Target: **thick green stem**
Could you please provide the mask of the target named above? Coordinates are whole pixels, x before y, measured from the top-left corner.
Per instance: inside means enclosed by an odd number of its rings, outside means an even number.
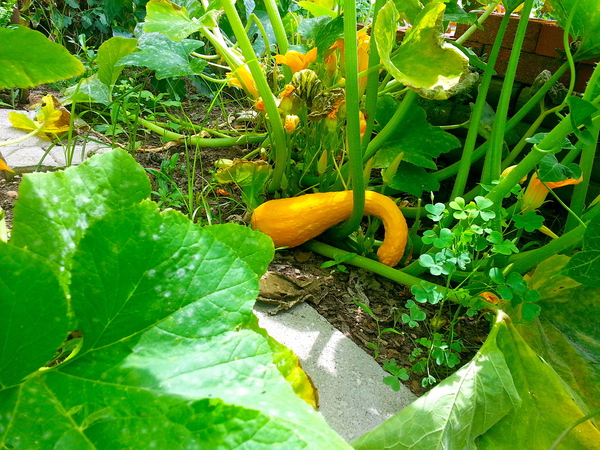
[[[302,245],[307,249],[314,252],[332,259],[336,257],[344,257],[344,261],[344,263],[348,263],[361,268],[365,269],[399,283],[408,286],[421,285],[423,279],[406,274],[399,270],[394,269],[381,263],[365,257],[359,256],[355,256],[345,260],[345,257],[350,253],[315,240],[311,240]],[[437,289],[442,293],[447,294],[449,290],[437,284]]]
[[[234,3],[230,0],[223,0],[221,4],[229,20],[231,26],[255,83],[264,103],[270,124],[270,132],[275,150],[273,177],[269,185],[269,191],[274,192],[280,189],[284,174],[290,159],[288,149],[286,136],[278,109],[264,72],[261,67],[247,35],[242,22],[235,8]]]
[[[480,84],[477,98],[472,113],[468,131],[463,150],[461,159],[458,164],[458,172],[450,198],[452,199],[462,195],[465,189],[474,155],[473,154],[475,147],[480,123],[486,103],[487,94],[491,83],[494,72],[494,68],[500,51],[502,41],[509,22],[510,17],[508,14],[503,17],[488,61],[486,69]]]
[[[274,32],[278,48],[280,54],[285,54],[288,50],[288,41],[284,26],[275,0],[265,0],[264,2],[266,10]],[[284,65],[283,69],[286,82],[290,82],[292,74],[290,69],[288,66]]]
[[[512,90],[524,39],[526,34],[529,17],[533,4],[533,0],[526,0],[523,7],[512,48],[508,64],[505,75],[498,106],[496,112],[490,140],[490,146],[486,155],[480,184],[487,185],[491,184],[493,180],[499,179],[501,171],[502,154],[507,116],[512,94]]]
[[[414,91],[409,89],[404,96],[398,108],[390,120],[368,145],[365,153],[363,156],[363,163],[370,159],[398,128],[404,119],[408,111],[418,96],[418,94]]]
[[[585,204],[596,154],[598,138],[600,133],[600,121],[596,120],[592,120],[592,124],[587,129],[590,134],[587,141],[583,143],[582,148],[580,163],[583,175],[583,181],[575,186],[570,207],[575,215],[569,215],[564,231],[569,231],[575,228],[578,222],[576,216],[581,216],[585,208]],[[584,93],[584,100],[592,101],[600,81],[600,65],[596,65],[595,69]]]
[[[554,239],[544,246],[534,250],[513,255],[509,259],[509,264],[512,264],[509,271],[523,274],[534,268],[541,262],[554,255],[578,245],[584,237],[585,227],[582,225],[579,226],[558,238]]]
[[[376,45],[373,44],[369,46],[369,65],[367,79],[367,84],[365,94],[365,107],[367,118],[367,125],[362,144],[363,152],[366,152],[368,146],[375,121],[377,102],[378,98],[379,78],[379,70],[376,68],[380,66],[380,56]],[[379,10],[385,4],[385,0],[376,0],[373,9],[373,14],[372,23],[376,22]]]
[[[350,218],[338,227],[331,230],[331,234],[338,238],[345,237],[357,229],[364,214],[365,193],[362,169],[362,154],[360,132],[358,70],[358,56],[356,32],[357,27],[356,16],[355,0],[345,0],[344,29],[344,38],[346,65],[346,103],[347,107],[346,130],[346,141],[352,184],[354,206]]]
[[[507,123],[505,128],[505,132],[512,130],[542,99],[551,88],[565,72],[569,68],[568,63],[565,62],[557,71],[521,108]],[[461,160],[445,168],[438,171],[433,174],[439,182],[452,176],[457,174],[460,168]],[[477,161],[486,153],[489,143],[485,142],[473,152],[471,162]]]
[[[242,145],[250,143],[259,143],[264,141],[266,134],[259,134],[253,135],[249,134],[241,135],[236,137],[220,138],[202,138],[194,136],[187,136],[167,130],[160,126],[150,121],[137,117],[136,119],[133,114],[127,114],[128,118],[135,120],[144,127],[156,133],[161,136],[173,141],[178,141],[202,147],[228,147],[236,145]]]
[[[548,152],[553,152],[561,148],[563,142],[566,136],[572,132],[571,117],[569,113],[553,130],[550,131],[538,145],[535,145],[528,155],[505,177],[485,196],[497,205],[501,205],[503,199],[519,181],[535,168],[535,167]]]

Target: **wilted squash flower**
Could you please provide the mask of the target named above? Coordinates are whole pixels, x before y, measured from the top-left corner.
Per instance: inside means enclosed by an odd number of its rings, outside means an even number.
[[[487,291],[480,294],[479,293],[479,297],[481,297],[486,301],[489,303],[496,305],[499,303],[499,297],[493,293],[488,291]]]
[[[294,110],[294,99],[292,98],[292,94],[296,88],[292,84],[287,84],[284,88],[284,89],[279,95],[279,103],[278,107],[283,114],[288,114]]]
[[[260,112],[263,113],[267,110],[266,109],[264,102],[260,96],[255,102],[254,105],[255,109]]]
[[[249,70],[246,66],[240,66],[232,72],[228,72],[226,75],[229,85],[237,87],[243,89],[250,96],[255,99],[259,97],[259,93],[254,80]]]
[[[275,59],[278,64],[282,64],[286,65],[291,68],[292,74],[308,68],[309,63],[316,61],[317,51],[316,47],[308,51],[306,54],[305,54],[292,50],[288,51],[285,55],[275,55]]]
[[[368,69],[369,61],[370,35],[364,30],[357,31],[358,53],[358,71],[359,73]],[[338,38],[329,49],[333,50],[337,49],[340,54],[340,66],[343,72],[345,69],[345,46],[343,38]],[[367,82],[367,76],[363,76],[359,78],[359,93],[363,92]],[[329,74],[329,69],[327,66],[327,59],[325,60],[328,76]]]
[[[363,138],[366,131],[367,126],[366,117],[363,111],[359,111],[360,131],[360,135],[361,139]]]
[[[578,184],[583,181],[583,175],[578,179],[570,178],[562,181],[554,182],[545,182],[546,186],[539,179],[535,173],[534,173],[531,178],[522,200],[521,207],[521,212],[524,213],[538,209],[543,203],[550,189],[553,189],[559,187]]]
[[[286,115],[284,122],[284,127],[287,133],[290,134],[294,132],[299,122],[299,117],[296,115]]]

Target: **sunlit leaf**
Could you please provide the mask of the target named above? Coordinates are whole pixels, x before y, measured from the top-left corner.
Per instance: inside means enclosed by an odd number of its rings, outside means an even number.
[[[374,29],[375,40],[383,63],[386,68],[397,80],[429,98],[444,99],[453,94],[449,91],[457,85],[468,73],[468,57],[455,47],[444,42],[442,36],[443,31],[442,26],[445,4],[438,2],[428,3],[418,17],[414,25],[407,33],[399,49],[394,51],[396,43],[396,33],[399,15],[392,1],[388,0],[385,6],[380,10]]]
[[[513,448],[549,448],[560,435],[571,423],[587,414],[572,397],[572,393],[552,368],[535,354],[521,337],[506,314],[500,311],[488,338],[472,361],[399,413],[353,443],[355,449],[452,449],[457,448],[482,449],[505,448],[508,441]],[[593,448],[600,439],[600,433],[589,421],[577,427],[577,432],[569,434],[563,442],[564,448]]]
[[[60,106],[57,100],[51,95],[45,95],[42,100],[42,104],[40,110],[36,116],[36,121],[32,120],[26,115],[22,113],[12,112],[8,113],[8,118],[13,127],[27,131],[33,131],[39,128],[39,133],[47,133],[53,135],[63,133],[69,130],[71,117],[68,111],[59,107],[55,107],[55,102]]]
[[[106,41],[99,47],[97,56],[98,70],[98,79],[103,83],[110,87],[114,85],[124,67],[115,65],[121,58],[133,52],[137,45],[137,40],[124,38],[115,36]]]
[[[175,41],[180,41],[198,30],[203,26],[201,21],[195,18],[190,18],[186,8],[180,6],[167,0],[150,0],[145,7],[147,13],[144,24],[144,31],[148,33],[157,32],[162,34]]]
[[[569,257],[562,255],[556,255],[538,266],[529,281],[530,287],[539,290],[542,298],[540,302],[541,310],[540,318],[527,326],[519,326],[518,330],[532,348],[549,363],[562,378],[592,410],[600,408],[600,391],[596,388],[600,382],[600,368],[597,363],[597,356],[600,352],[600,315],[590,312],[597,311],[600,305],[600,289],[583,285],[568,277],[563,275],[561,270],[569,261]]]
[[[81,82],[67,88],[64,92],[65,98],[63,101],[64,104],[68,104],[76,102],[98,103],[108,105],[111,100],[109,86],[99,80],[97,73],[80,81]]]
[[[83,73],[85,69],[82,63],[68,52],[64,47],[51,41],[40,32],[19,26],[15,28],[0,28],[0,89],[16,87],[21,88],[30,88],[40,84],[53,82],[69,78]]]
[[[334,18],[339,14],[331,9],[332,6],[327,6],[323,4],[318,3],[334,3],[332,2],[322,2],[302,1],[297,2],[299,6],[311,13],[314,17],[327,16]]]
[[[162,79],[172,77],[190,76],[199,73],[206,64],[204,60],[190,56],[191,52],[204,45],[201,41],[186,39],[176,42],[165,36],[159,33],[145,33],[140,36],[138,43],[139,50],[128,55],[120,59],[117,65],[132,65],[146,67],[156,71],[156,79]]]

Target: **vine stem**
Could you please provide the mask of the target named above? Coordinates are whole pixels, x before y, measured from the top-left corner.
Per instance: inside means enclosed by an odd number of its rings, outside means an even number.
[[[488,185],[494,180],[499,179],[501,171],[502,154],[507,117],[511,99],[513,87],[523,43],[526,34],[529,17],[533,4],[533,0],[526,0],[524,3],[508,63],[497,109],[490,139],[490,145],[485,160],[481,178],[481,184]],[[510,14],[504,14],[506,18]]]
[[[340,249],[315,240],[311,240],[303,244],[303,247],[321,255],[332,259],[339,258],[343,258],[344,263],[348,263],[385,277],[391,280],[407,286],[421,286],[422,279],[408,274],[368,258],[356,255],[351,257],[349,252]],[[451,295],[453,291],[443,286],[434,283],[430,283],[435,286],[436,290],[453,301],[458,299]]]
[[[261,67],[238,13],[232,0],[226,0],[220,3],[229,20],[231,26],[255,83],[264,103],[271,127],[272,142],[275,151],[273,177],[268,188],[269,192],[274,192],[280,189],[290,157],[287,144],[287,138],[284,130],[282,121],[273,95],[269,86],[266,76]]]
[[[450,198],[453,199],[463,194],[467,183],[478,133],[480,123],[486,103],[487,94],[494,74],[494,67],[498,58],[504,36],[511,16],[506,13],[500,24],[480,86],[471,117],[466,139],[463,148],[462,157],[458,165],[458,172]]]
[[[353,192],[353,210],[350,218],[338,227],[329,231],[335,238],[342,238],[347,236],[356,229],[359,225],[364,213],[365,193],[363,174],[363,162],[360,133],[358,69],[357,28],[356,9],[355,0],[345,0],[344,5],[345,10],[344,17],[344,43],[346,63],[346,103],[347,107],[346,130],[346,141]]]

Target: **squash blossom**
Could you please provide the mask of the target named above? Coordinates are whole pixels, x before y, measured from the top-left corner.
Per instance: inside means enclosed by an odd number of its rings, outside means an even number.
[[[229,85],[237,87],[243,89],[250,96],[255,99],[259,97],[259,93],[254,80],[250,72],[246,66],[240,66],[232,72],[228,72],[226,75]]]
[[[292,84],[287,84],[282,92],[278,96],[280,100],[278,107],[283,114],[287,114],[291,112],[295,109],[295,103],[292,97],[292,93],[294,92],[295,88]]]
[[[297,126],[299,122],[299,117],[296,115],[286,115],[284,122],[284,127],[287,133],[289,134],[293,133]]]
[[[363,138],[366,131],[367,126],[366,117],[363,111],[359,111],[360,129],[360,135],[361,139]]]
[[[357,32],[358,52],[358,73],[362,72],[368,69],[369,61],[370,37],[364,29]],[[330,50],[338,50],[340,54],[340,66],[343,73],[345,70],[345,47],[343,38],[338,38],[330,48]],[[362,94],[366,86],[367,80],[366,76],[359,77],[359,93]]]
[[[285,55],[275,55],[275,61],[279,64],[284,64],[290,67],[292,74],[308,68],[309,63],[316,61],[317,51],[316,47],[309,51],[305,54],[292,50],[288,51]]]
[[[263,113],[267,110],[266,109],[264,102],[260,96],[255,102],[254,105],[255,109],[260,112]]]
[[[566,180],[555,182],[545,182],[546,186],[541,182],[535,173],[534,173],[531,178],[522,200],[521,207],[521,212],[524,213],[538,209],[543,203],[550,189],[553,189],[559,187],[578,184],[583,181],[583,176],[576,180],[577,179],[570,178]]]

